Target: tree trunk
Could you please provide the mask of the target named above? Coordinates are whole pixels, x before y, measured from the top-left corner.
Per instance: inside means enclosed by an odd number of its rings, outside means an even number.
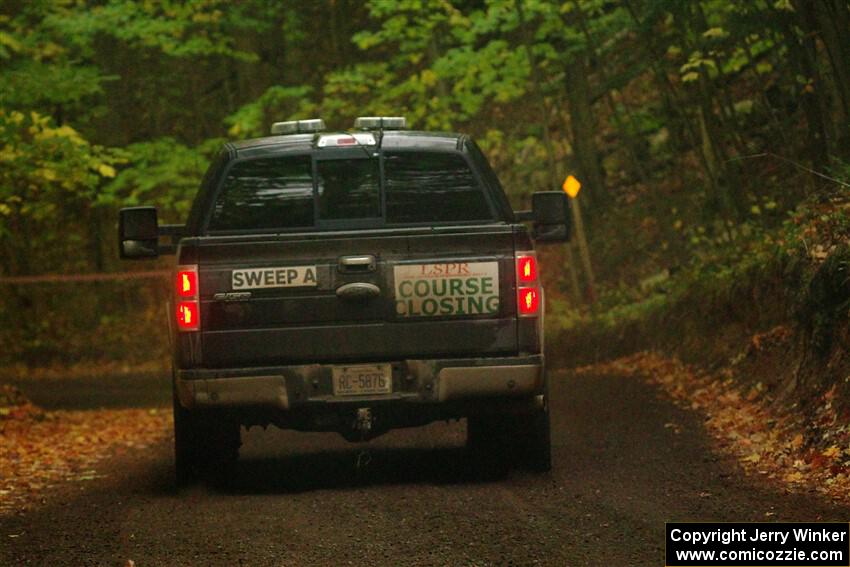
[[[625,125],[613,97],[612,89],[605,89],[604,97],[611,113],[611,118],[625,145],[626,152],[631,163],[632,174],[639,182],[644,182],[648,177],[639,155],[639,144],[632,132]],[[588,46],[588,51],[592,58],[597,64],[597,72],[599,76],[599,81],[603,84],[607,84],[608,80],[605,68],[600,63],[600,53],[597,42],[587,23],[587,19],[581,7],[580,3],[576,0],[573,4],[579,24]]]
[[[570,57],[565,64],[565,90],[568,103],[572,129],[572,143],[580,177],[587,185],[593,206],[605,205],[609,200],[604,181],[604,175],[600,166],[599,153],[595,142],[596,128],[593,111],[590,101],[590,91],[586,55],[582,53]]]
[[[521,0],[515,0],[515,6],[520,26],[524,46],[527,55],[531,73],[533,93],[538,103],[541,116],[541,124],[543,131],[543,139],[547,157],[549,184],[554,188],[558,183],[558,176],[554,146],[551,139],[550,126],[550,110],[542,90],[542,87],[536,60],[532,48],[532,39],[527,27]],[[570,242],[566,246],[567,254],[567,268],[570,280],[573,298],[577,301],[583,299],[578,278],[578,270]],[[589,285],[592,289],[593,285],[592,279]]]
[[[644,24],[637,10],[630,0],[624,0],[624,4],[642,40],[642,45],[645,46],[646,56],[662,97],[664,113],[668,118],[667,124],[675,147],[682,152],[688,151],[700,144],[700,136],[694,127],[685,109],[685,98],[670,80],[665,71],[658,62],[664,60],[664,49],[659,49],[656,43],[656,36],[644,31]],[[702,162],[703,167],[706,163]]]
[[[848,28],[850,21],[846,0],[817,0],[812,6],[822,41],[823,40],[833,73],[837,101],[840,111],[836,131],[839,143],[843,146],[848,145],[848,122],[850,122],[850,32]]]
[[[804,88],[802,92],[801,103],[807,122],[807,144],[803,151],[815,170],[821,170],[826,163],[830,150],[824,116],[827,103],[823,100],[825,86],[819,72],[816,59],[817,53],[814,39],[808,32],[800,39],[790,19],[782,14],[777,14],[780,20],[783,34],[789,46],[789,55],[795,72],[810,81],[811,88]],[[802,30],[810,29],[802,7],[798,7],[797,11],[798,17],[802,20]]]

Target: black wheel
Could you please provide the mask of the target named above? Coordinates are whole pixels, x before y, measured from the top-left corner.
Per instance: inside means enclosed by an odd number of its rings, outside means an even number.
[[[544,387],[539,407],[529,414],[522,416],[521,423],[516,436],[521,462],[527,470],[543,473],[551,471],[552,466],[551,435],[551,428],[549,396],[549,380],[548,373],[544,371]]]
[[[494,465],[498,468],[516,466],[537,472],[546,472],[551,470],[551,440],[549,408],[545,407],[530,413],[489,416],[472,416],[467,419],[467,445],[468,449],[479,465],[490,467]]]
[[[467,449],[472,460],[473,468],[478,473],[482,473],[486,476],[503,474],[510,466],[510,455],[507,449],[509,440],[507,435],[508,425],[503,416],[470,416],[467,420]]]
[[[516,447],[519,453],[521,464],[529,470],[537,472],[548,472],[552,468],[551,445],[551,432],[550,415],[547,407],[525,416],[521,416],[522,420],[517,432]]]
[[[503,444],[504,440],[502,429],[499,425],[499,419],[492,416],[470,416],[467,420],[467,448],[474,453],[483,453],[498,449]]]
[[[181,487],[211,475],[216,482],[225,482],[231,479],[234,472],[240,444],[240,431],[239,424],[214,413],[188,410],[182,406],[175,395],[173,401],[174,425],[175,473],[177,485]]]

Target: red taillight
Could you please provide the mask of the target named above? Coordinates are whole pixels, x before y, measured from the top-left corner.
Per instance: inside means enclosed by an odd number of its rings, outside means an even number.
[[[199,328],[199,305],[198,301],[180,301],[177,305],[177,318],[178,326],[181,331],[197,331]]]
[[[535,257],[530,255],[525,256],[517,256],[517,274],[519,282],[524,283],[530,283],[536,281],[538,276],[537,273],[537,266]]]
[[[516,257],[517,301],[518,316],[522,317],[536,317],[540,315],[540,288],[538,280],[539,276],[535,253],[532,251],[528,252],[517,252]]]
[[[192,298],[197,297],[198,293],[197,280],[197,271],[189,269],[191,270],[178,270],[177,275],[176,286],[177,296],[184,298]]]
[[[539,293],[537,287],[521,287],[518,292],[518,302],[519,314],[522,316],[530,316],[537,315],[539,310]]]
[[[185,265],[177,267],[175,282],[177,328],[181,331],[198,331],[200,327],[200,311],[198,270],[197,265]]]

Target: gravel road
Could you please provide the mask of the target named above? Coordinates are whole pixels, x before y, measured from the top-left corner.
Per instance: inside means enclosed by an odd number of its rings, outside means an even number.
[[[166,442],[152,450],[116,458],[100,467],[106,478],[64,486],[51,493],[46,505],[25,515],[0,518],[0,565],[123,565],[131,558],[137,566],[162,565],[663,565],[664,521],[758,521],[849,520],[850,512],[810,495],[790,495],[743,474],[734,462],[712,453],[698,415],[674,407],[648,385],[633,378],[613,376],[576,376],[560,371],[553,376],[554,471],[542,476],[517,470],[488,471],[474,465],[463,448],[465,426],[462,422],[394,432],[364,445],[349,444],[334,434],[308,434],[256,428],[244,433],[237,480],[227,489],[202,485],[179,491],[172,488],[170,447]],[[59,389],[22,384],[35,401],[46,405],[138,405],[139,377],[127,396],[112,383],[105,397],[93,381],[73,382]],[[166,379],[151,379],[145,403],[165,404],[168,395]]]

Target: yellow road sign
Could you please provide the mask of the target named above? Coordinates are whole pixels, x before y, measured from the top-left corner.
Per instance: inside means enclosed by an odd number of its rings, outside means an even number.
[[[563,190],[565,191],[570,198],[576,198],[581,188],[581,182],[573,176],[569,175],[565,180],[562,186]]]

